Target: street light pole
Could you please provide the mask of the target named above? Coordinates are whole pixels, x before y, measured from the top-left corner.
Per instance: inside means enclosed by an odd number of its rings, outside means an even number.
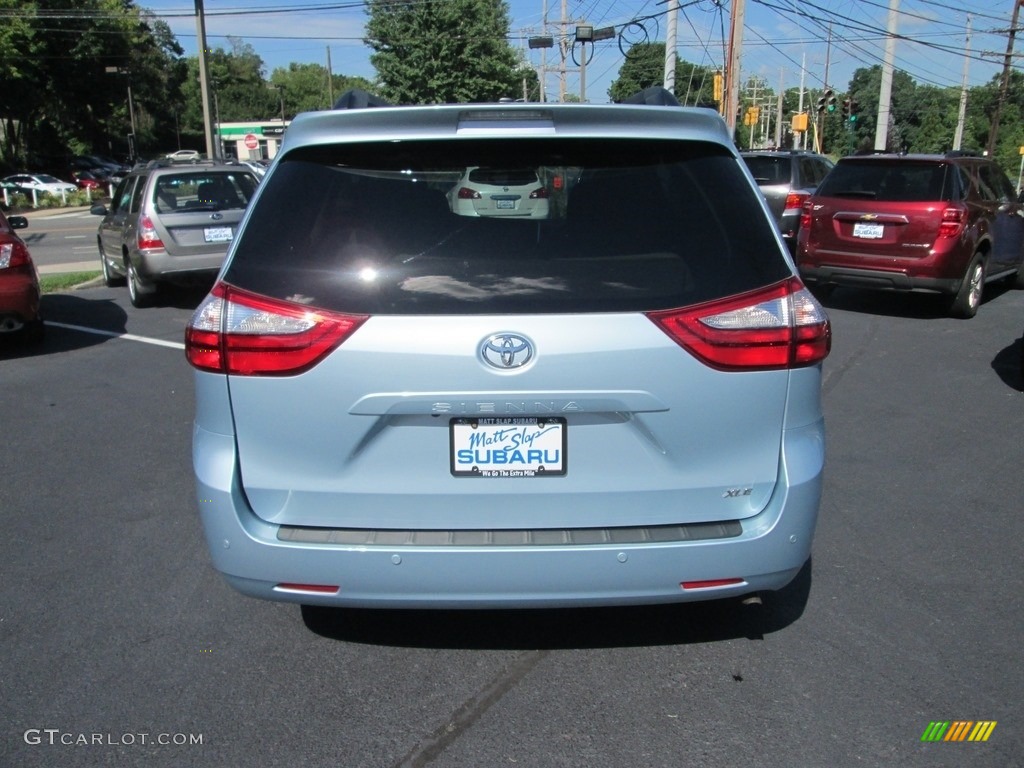
[[[131,85],[130,76],[130,70],[124,68],[113,66],[106,66],[104,72],[112,74],[123,74],[128,76],[127,91],[130,124],[129,145],[129,158],[134,165],[135,155],[135,141],[137,133]]]

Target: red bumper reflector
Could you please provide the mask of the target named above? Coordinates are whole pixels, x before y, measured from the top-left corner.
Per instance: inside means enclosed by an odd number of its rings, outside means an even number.
[[[711,588],[741,584],[745,582],[742,578],[728,578],[724,579],[720,579],[680,582],[681,588],[686,590]]]
[[[273,588],[279,591],[312,593],[317,594],[335,594],[340,591],[340,587],[336,585],[322,585],[310,584],[288,583],[279,583]]]

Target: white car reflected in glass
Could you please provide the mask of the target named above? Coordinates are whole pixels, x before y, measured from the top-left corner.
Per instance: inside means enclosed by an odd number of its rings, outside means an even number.
[[[465,216],[521,217],[547,219],[549,214],[549,193],[534,169],[524,168],[519,169],[468,167],[463,177],[447,194],[452,213]]]

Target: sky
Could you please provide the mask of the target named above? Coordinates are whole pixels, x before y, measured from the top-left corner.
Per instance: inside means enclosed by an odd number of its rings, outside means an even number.
[[[775,91],[801,86],[820,93],[826,80],[838,91],[843,93],[856,69],[883,63],[891,3],[898,5],[894,66],[922,85],[960,87],[966,73],[968,86],[983,84],[1001,76],[1014,0],[807,0],[746,0],[741,66],[743,79],[756,78]],[[228,36],[238,37],[253,47],[265,64],[267,74],[292,62],[327,65],[328,47],[333,74],[374,78],[369,49],[362,41],[366,12],[362,2],[251,0],[204,0],[208,46],[230,50]],[[585,99],[602,104],[631,44],[667,40],[667,0],[510,0],[511,44],[523,50],[527,62],[538,72],[542,66],[541,50],[527,48],[529,37],[559,36],[564,11],[570,37],[581,22],[599,28],[614,27],[617,37],[586,46]],[[720,68],[726,56],[731,19],[737,0],[678,0],[677,50],[679,58],[710,68]],[[137,0],[137,5],[150,10],[169,24],[188,56],[197,55],[195,0]],[[547,99],[557,101],[562,86],[557,75],[558,48],[546,49]],[[580,48],[566,63],[565,91],[581,95]],[[1024,40],[1018,39],[1017,50],[1024,48]],[[1024,57],[1015,57],[1019,69]]]

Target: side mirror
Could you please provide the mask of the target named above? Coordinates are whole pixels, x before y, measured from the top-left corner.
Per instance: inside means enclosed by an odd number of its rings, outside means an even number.
[[[90,209],[90,213],[94,215],[106,215],[108,212],[107,208],[102,204],[94,204]]]
[[[24,216],[14,215],[8,217],[7,220],[12,229],[23,229],[28,227],[28,219]]]

